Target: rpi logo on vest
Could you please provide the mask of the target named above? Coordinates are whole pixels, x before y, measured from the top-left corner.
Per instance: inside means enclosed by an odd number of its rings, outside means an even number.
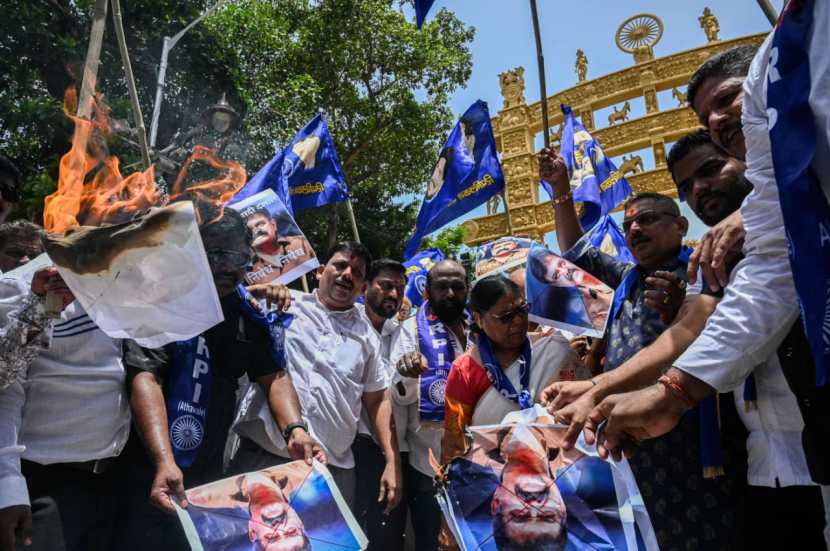
[[[201,395],[203,386],[199,380],[203,375],[207,375],[209,371],[209,365],[210,355],[204,337],[200,335],[198,339],[196,352],[193,365],[192,375],[194,382],[194,388],[191,402],[196,403],[200,402]],[[203,410],[199,415],[204,415],[204,408],[200,408]]]

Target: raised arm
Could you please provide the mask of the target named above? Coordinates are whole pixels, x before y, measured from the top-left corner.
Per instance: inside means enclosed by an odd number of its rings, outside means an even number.
[[[553,204],[556,233],[559,246],[562,253],[570,249],[580,238],[584,233],[578,218],[570,189],[570,185],[566,167],[564,161],[553,148],[542,149],[539,155],[540,167],[540,178],[551,185],[554,193]]]

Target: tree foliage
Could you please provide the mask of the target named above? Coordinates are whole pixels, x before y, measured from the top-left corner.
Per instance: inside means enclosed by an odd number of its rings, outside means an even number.
[[[352,193],[361,238],[377,255],[400,256],[413,225],[418,205],[402,205],[394,199],[405,194],[421,196],[440,144],[455,119],[447,102],[454,91],[464,86],[471,72],[470,44],[474,31],[446,10],[441,10],[419,31],[403,12],[399,0],[234,0],[193,28],[171,52],[158,141],[163,146],[177,130],[197,123],[199,114],[224,92],[245,118],[240,132],[247,145],[246,167],[251,175],[319,109],[324,110]],[[1,24],[6,38],[0,42],[0,77],[10,85],[0,89],[0,149],[19,163],[27,181],[27,200],[35,206],[54,183],[59,158],[68,148],[71,126],[61,110],[61,96],[79,72],[87,45],[93,0],[0,0],[7,15]],[[146,127],[150,123],[158,63],[164,35],[174,35],[202,12],[208,1],[138,0],[121,4]],[[352,234],[343,204],[298,213],[298,221],[319,252]],[[132,120],[113,28],[108,20],[99,81],[116,117]],[[136,160],[136,151],[116,141],[110,145],[126,165]]]

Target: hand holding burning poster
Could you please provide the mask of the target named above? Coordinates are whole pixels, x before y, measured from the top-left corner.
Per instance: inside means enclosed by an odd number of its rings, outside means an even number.
[[[319,262],[310,244],[277,195],[270,188],[230,206],[241,213],[253,237],[252,247],[256,256],[253,264],[245,278],[249,284],[277,283],[286,284],[319,266]]]
[[[228,478],[186,491],[189,506],[185,510],[177,506],[177,512],[192,549],[208,551],[248,551],[252,549],[264,551],[337,551],[365,549],[368,542],[338,490],[325,466],[315,461],[311,466],[302,461],[296,461],[287,464]]]
[[[632,550],[657,550],[656,540],[635,481],[626,461],[617,463],[600,459],[580,441],[576,449],[567,451],[560,448],[567,427],[547,422],[538,408],[525,410],[506,417],[503,424],[469,428],[470,444],[465,454],[446,466],[438,501],[461,551],[506,551],[524,549],[577,551],[599,549]]]

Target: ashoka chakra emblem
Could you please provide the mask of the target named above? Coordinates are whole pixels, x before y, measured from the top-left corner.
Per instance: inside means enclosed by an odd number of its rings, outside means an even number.
[[[429,387],[428,393],[431,402],[437,405],[444,405],[445,399],[445,395],[446,379],[436,379]]]
[[[187,451],[194,449],[201,443],[204,433],[202,424],[198,419],[191,415],[185,415],[175,420],[171,427],[171,436],[172,444],[178,449]]]

